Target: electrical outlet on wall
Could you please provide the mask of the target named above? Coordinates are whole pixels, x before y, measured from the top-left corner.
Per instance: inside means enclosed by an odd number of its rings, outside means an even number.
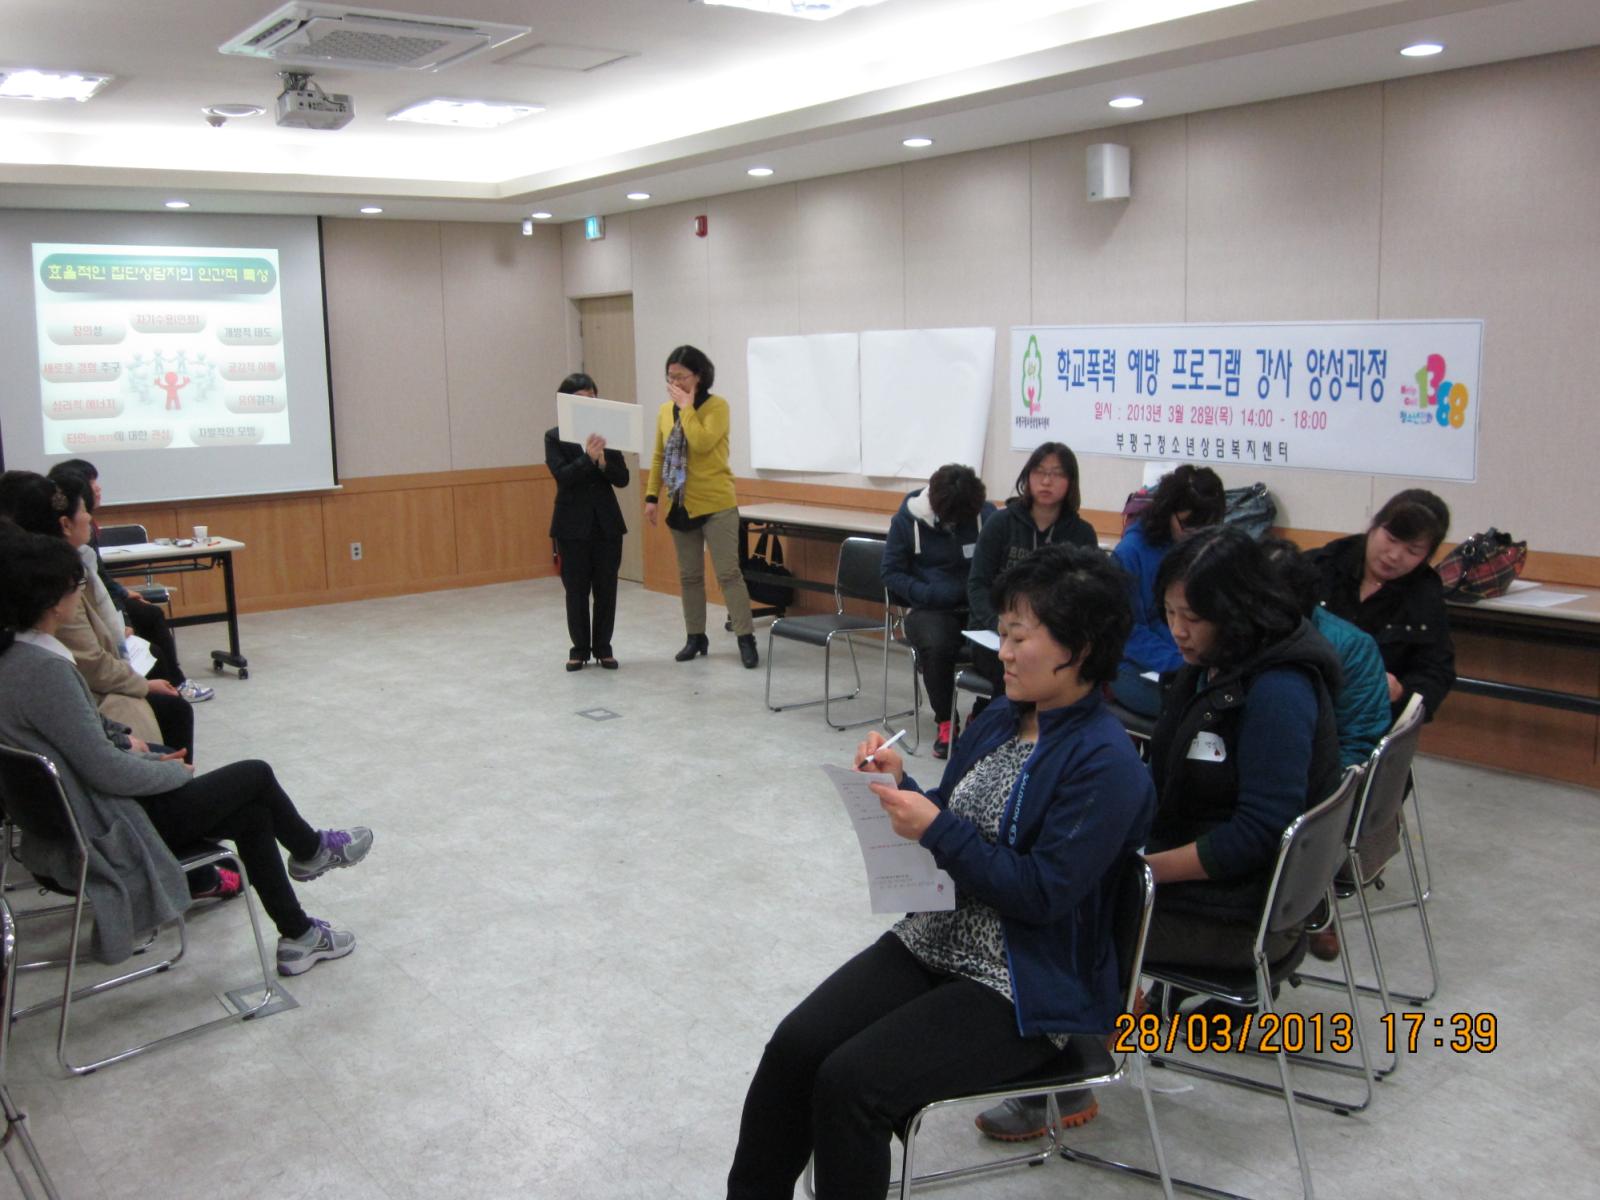
[[[362,542],[355,541],[350,544],[350,556],[352,561],[360,561],[363,556]]]

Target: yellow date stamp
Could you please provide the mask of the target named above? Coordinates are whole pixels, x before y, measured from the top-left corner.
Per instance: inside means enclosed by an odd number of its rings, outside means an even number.
[[[1186,1015],[1119,1014],[1111,1045],[1112,1053],[1171,1053],[1181,1049],[1193,1053],[1255,1051],[1259,1053],[1347,1053],[1355,1048],[1354,1020],[1349,1013],[1267,1013],[1245,1012],[1238,1015],[1198,1012]]]

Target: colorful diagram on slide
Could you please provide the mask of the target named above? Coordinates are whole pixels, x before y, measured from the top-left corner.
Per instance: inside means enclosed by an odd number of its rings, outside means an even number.
[[[33,244],[43,453],[85,456],[120,450],[287,444],[290,436],[278,254],[275,249]]]

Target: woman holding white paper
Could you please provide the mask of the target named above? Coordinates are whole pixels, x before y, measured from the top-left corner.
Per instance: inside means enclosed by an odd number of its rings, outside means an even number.
[[[1154,789],[1125,732],[1105,706],[1099,691],[1114,675],[1132,619],[1120,574],[1099,551],[1059,545],[1042,550],[1001,575],[991,597],[999,614],[1005,696],[990,704],[954,748],[940,786],[925,792],[905,773],[903,759],[874,732],[856,749],[856,767],[894,777],[873,787],[899,836],[918,840],[956,883],[957,901],[953,911],[912,913],[828,978],[779,1025],[763,1054],[748,1093],[727,1192],[729,1200],[785,1200],[812,1155],[820,1200],[883,1196],[889,1180],[888,1146],[893,1132],[927,1101],[1043,1068],[1075,1035],[1109,1033],[1122,1002],[1110,943],[1114,868],[1142,845],[1154,810]]]
[[[757,667],[759,660],[754,634],[750,600],[740,564],[739,518],[733,473],[729,461],[730,414],[727,400],[710,392],[716,371],[709,357],[695,347],[686,344],[671,351],[665,364],[668,399],[658,411],[653,457],[645,501],[645,518],[655,526],[664,492],[668,507],[665,521],[673,536],[687,640],[674,659],[683,663],[710,652],[706,629],[705,554],[709,550],[745,669]]]
[[[604,670],[619,667],[611,646],[625,524],[615,491],[626,486],[631,476],[621,452],[608,449],[602,436],[591,433],[583,446],[559,439],[559,426],[545,432],[545,461],[558,486],[549,533],[558,546],[561,579],[566,593],[566,613],[571,645],[565,669],[569,672],[580,671],[592,655]],[[558,387],[561,394],[595,397],[598,390],[592,377],[580,372],[569,375]]]

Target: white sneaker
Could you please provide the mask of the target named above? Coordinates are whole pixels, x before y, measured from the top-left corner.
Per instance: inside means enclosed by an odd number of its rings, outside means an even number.
[[[179,695],[185,700],[192,704],[207,701],[214,697],[214,689],[200,685],[189,679],[185,679],[178,689]]]
[[[319,961],[341,958],[352,952],[355,945],[354,933],[334,929],[328,922],[313,918],[311,928],[299,938],[279,938],[277,948],[277,970],[280,975],[293,976],[306,972]]]

